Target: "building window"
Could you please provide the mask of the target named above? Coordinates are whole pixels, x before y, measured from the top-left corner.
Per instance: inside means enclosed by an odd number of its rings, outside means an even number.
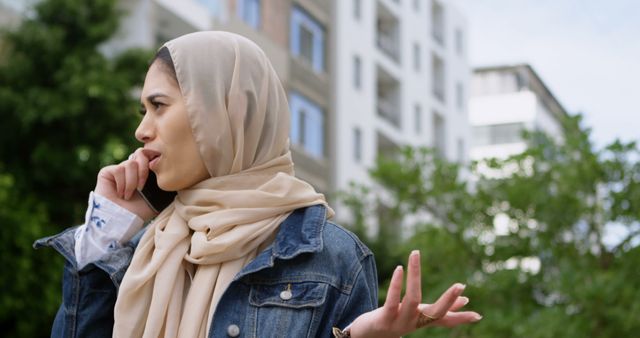
[[[376,82],[376,101],[377,115],[394,126],[401,129],[402,122],[401,99],[401,86],[399,81],[379,66],[377,67]]]
[[[400,24],[399,17],[385,6],[378,2],[377,6],[375,24],[376,44],[379,49],[397,63],[401,63],[401,47]]]
[[[290,97],[291,123],[290,138],[292,143],[301,146],[305,151],[318,158],[324,158],[324,132],[325,128],[324,119],[324,114],[321,108],[316,104],[302,95],[296,92],[291,92]]]
[[[362,11],[361,4],[361,0],[353,0],[353,14],[355,18],[359,20],[361,17],[361,9]]]
[[[444,102],[445,100],[445,67],[444,62],[441,58],[434,54],[432,56],[432,93],[439,101]]]
[[[414,69],[417,71],[419,71],[421,67],[421,53],[420,46],[418,43],[414,43],[413,48],[413,55],[414,61],[413,59]]]
[[[309,63],[316,72],[322,72],[324,69],[324,29],[319,23],[303,10],[296,6],[294,6],[291,17],[291,31],[290,48],[293,55],[299,57]]]
[[[462,83],[458,82],[456,85],[456,104],[458,111],[462,112],[465,108],[465,97],[464,88]]]
[[[415,133],[417,134],[421,134],[422,128],[422,110],[420,105],[416,104],[414,108],[414,115]]]
[[[362,78],[362,67],[361,60],[359,56],[354,56],[353,65],[353,76],[354,86],[357,90],[361,88]]]
[[[524,128],[524,124],[520,122],[516,123],[510,123],[478,126],[474,127],[472,135],[474,144],[479,146],[500,144],[517,143],[522,141],[521,134]]]
[[[200,3],[208,9],[212,17],[217,18],[221,18],[223,15],[226,16],[226,3],[222,3],[218,0],[198,0],[199,4]]]
[[[458,27],[455,32],[455,41],[456,51],[459,56],[462,56],[464,52],[464,39],[462,30]]]
[[[515,75],[515,80],[517,91],[521,91],[528,90],[528,83],[526,75],[520,72],[516,71],[514,77]]]
[[[239,17],[246,23],[255,29],[258,29],[260,26],[261,8],[260,4],[260,0],[238,0],[237,5],[237,12]]]
[[[445,15],[443,6],[437,0],[433,0],[432,3],[431,21],[432,25],[432,36],[436,42],[437,42],[444,47],[445,41]]]
[[[353,129],[353,151],[354,151],[353,155],[356,162],[360,162],[362,159],[362,134],[361,129],[357,127]]]
[[[446,155],[446,129],[445,122],[442,116],[438,112],[434,111],[433,114],[433,146],[437,154],[443,157],[447,156]]]

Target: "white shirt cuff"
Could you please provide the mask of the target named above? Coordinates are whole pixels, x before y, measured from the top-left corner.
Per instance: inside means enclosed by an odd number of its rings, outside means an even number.
[[[88,207],[85,216],[85,223],[75,231],[75,253],[78,269],[79,270],[88,264],[98,260],[108,253],[117,249],[132,238],[144,225],[144,221],[135,214],[104,197],[91,191],[89,196]]]

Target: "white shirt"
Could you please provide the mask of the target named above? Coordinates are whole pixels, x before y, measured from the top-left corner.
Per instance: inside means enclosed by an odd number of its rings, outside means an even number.
[[[78,269],[79,270],[88,264],[98,260],[108,253],[120,247],[132,238],[136,233],[142,229],[144,222],[140,217],[106,198],[98,194],[91,192],[89,196],[88,207],[85,216],[85,223],[75,231],[75,253]]]

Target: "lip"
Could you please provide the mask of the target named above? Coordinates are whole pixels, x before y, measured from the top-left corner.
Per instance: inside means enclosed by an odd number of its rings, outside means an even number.
[[[150,160],[149,163],[149,168],[152,170],[156,167],[159,160],[162,154],[158,151],[146,148],[142,150],[142,153]]]
[[[154,159],[149,162],[149,169],[156,171],[155,170],[156,166],[157,168],[157,163],[158,163],[161,157],[161,155],[154,158]]]

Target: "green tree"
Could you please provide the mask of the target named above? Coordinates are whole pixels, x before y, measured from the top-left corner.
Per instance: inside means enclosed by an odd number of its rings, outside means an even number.
[[[635,143],[616,142],[598,151],[589,140],[589,131],[580,127],[581,119],[578,115],[564,120],[562,139],[535,132],[523,135],[531,145],[525,152],[502,160],[492,159],[467,169],[446,162],[424,149],[405,149],[399,159],[380,159],[370,173],[375,183],[393,197],[385,201],[392,217],[381,224],[392,229],[384,232],[398,232],[398,224],[413,223],[415,234],[408,240],[387,246],[390,255],[376,255],[383,280],[388,280],[393,266],[414,247],[423,251],[423,289],[429,301],[456,280],[467,283],[467,293],[473,301],[468,305],[485,316],[481,323],[452,329],[433,329],[417,331],[411,337],[621,337],[634,336],[640,329],[640,304],[640,275],[635,267],[640,263],[640,155]],[[370,187],[353,189],[346,199],[360,224],[366,222],[367,209],[361,192],[366,190],[371,197]],[[617,241],[608,242],[605,235],[614,227],[618,229]],[[369,239],[373,247],[385,245],[384,237]],[[503,231],[497,232],[493,222],[502,218]],[[414,217],[421,214],[431,214],[432,218]],[[363,229],[365,224],[355,227]]]
[[[4,329],[3,335],[26,337],[47,336],[59,299],[61,261],[55,254],[32,251],[31,244],[36,238],[52,234],[82,221],[88,193],[93,187],[98,170],[103,165],[121,160],[136,143],[133,133],[138,120],[135,116],[138,101],[133,96],[134,88],[141,84],[151,53],[143,50],[129,50],[113,58],[107,58],[98,49],[115,33],[121,13],[116,8],[116,0],[40,0],[16,28],[2,31],[0,61],[0,200],[1,241],[6,244],[0,250],[4,273],[0,281],[3,292],[0,298],[0,324]]]

